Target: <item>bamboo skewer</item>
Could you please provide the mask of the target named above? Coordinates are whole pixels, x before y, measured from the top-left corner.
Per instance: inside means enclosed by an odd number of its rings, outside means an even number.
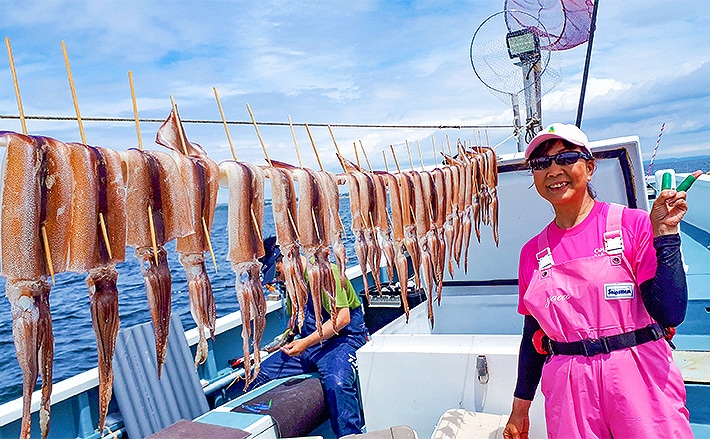
[[[361,149],[367,163],[370,171],[373,171],[373,169],[370,162],[368,157],[361,140],[359,140],[360,146]]]
[[[172,95],[170,95],[171,106],[176,118],[177,122],[178,134],[180,139],[180,143],[182,147],[185,156],[189,156],[182,126],[180,118],[177,110],[177,106]]]
[[[422,170],[423,171],[425,170],[424,166],[422,153],[420,143],[418,140],[416,141],[418,152],[419,152],[420,162]]]
[[[433,133],[431,137],[432,141],[432,147],[434,162],[435,166],[438,167],[437,162],[437,155],[435,142]]]
[[[223,124],[228,141],[232,154],[234,161],[237,161],[237,158],[234,146],[231,137],[228,127],[219,95],[216,87],[213,87],[214,94],[217,102]]]
[[[356,160],[357,165],[359,169],[363,169],[362,168],[357,147],[355,142],[353,142],[353,144]]]
[[[263,242],[263,236],[261,232],[260,227],[255,216],[253,209],[250,208],[250,213],[252,221],[260,241]]]
[[[301,159],[300,151],[297,140],[292,120],[290,115],[288,115],[289,124],[292,135],[299,164],[300,167],[303,168],[302,157]],[[314,151],[315,149],[315,144],[314,146]],[[322,164],[321,166],[321,171],[322,169]],[[320,161],[319,159],[319,163],[320,165]],[[290,215],[290,210],[289,213]]]
[[[53,286],[56,285],[55,280],[55,276],[53,266],[47,234],[45,225],[43,223],[41,227],[41,232],[42,236],[45,255]]]
[[[337,143],[330,125],[328,125],[328,129],[330,133],[332,139],[339,159],[342,167],[345,172],[347,172],[345,164],[343,160],[342,154],[341,154]]]
[[[149,221],[149,226],[151,238],[151,241],[154,253],[154,260],[157,267],[159,265],[158,252],[156,236],[155,227],[154,223],[153,216],[152,208],[150,204],[148,204],[147,209]]]
[[[13,78],[14,87],[15,91],[18,108],[21,124],[23,134],[27,135],[28,134],[24,112],[19,88],[19,83],[17,77],[11,46],[9,37],[6,37],[5,40],[8,53],[10,67]]]
[[[407,150],[410,163],[411,169],[414,170],[414,167],[411,152],[409,145],[407,140],[405,140],[405,143]]]
[[[102,212],[98,212],[98,218],[103,238],[106,245],[108,255],[109,259],[112,259],[112,253],[110,244],[108,236],[107,229],[104,217]]]
[[[386,157],[385,151],[383,150],[382,149],[383,160],[385,168],[387,173],[389,173],[389,169]]]
[[[86,139],[77,99],[72,75],[68,56],[67,54],[65,42],[61,41],[62,48],[69,81],[72,96],[80,132],[82,143],[86,145]]]
[[[207,225],[206,221],[203,215],[201,218],[202,222],[203,230],[204,231],[208,247],[213,263],[215,270],[215,272],[218,272],[218,269],[214,252],[210,237],[209,229]]]
[[[309,137],[313,149],[320,168],[322,172],[324,169],[323,165],[322,163],[317,149],[308,124],[304,124]],[[336,145],[336,151],[337,149],[337,143]]]
[[[400,172],[401,172],[401,168],[400,167],[392,144],[390,144],[390,147],[393,157],[396,167],[397,171]]]
[[[247,102],[246,106],[250,115],[252,122],[256,132],[264,153],[266,159],[270,166],[272,165],[271,160],[269,157],[265,144],[258,128],[258,126],[255,119],[251,109],[248,103]]]
[[[134,84],[133,79],[133,75],[131,70],[129,70],[128,73],[130,88],[131,92],[133,109],[137,135],[138,143],[139,150],[143,150],[142,139],[140,128],[140,122],[138,114],[137,102],[135,94]]]

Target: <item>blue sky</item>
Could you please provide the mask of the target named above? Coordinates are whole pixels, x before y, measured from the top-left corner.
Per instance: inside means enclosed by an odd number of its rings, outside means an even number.
[[[259,121],[287,122],[289,114],[295,123],[416,124],[439,125],[512,124],[511,107],[491,94],[475,75],[468,56],[473,32],[489,16],[503,10],[503,1],[260,1],[161,2],[157,1],[9,1],[0,2],[3,35],[10,38],[26,115],[74,116],[74,110],[60,43],[66,44],[81,112],[83,117],[133,117],[127,70],[133,72],[140,117],[164,119],[170,111],[170,94],[176,99],[182,119],[220,119],[212,87],[217,87],[228,120],[248,121],[247,102]],[[582,127],[592,139],[638,134],[646,157],[650,157],[662,123],[666,123],[658,157],[710,154],[710,50],[706,33],[710,27],[710,12],[696,1],[647,0],[642,2],[601,0]],[[353,159],[352,142],[362,141],[375,168],[384,168],[381,151],[394,144],[401,162],[406,160],[405,140],[422,145],[425,161],[431,161],[431,135],[439,147],[445,138],[469,140],[486,133],[464,130],[334,128],[334,134],[342,151]],[[586,45],[554,54],[562,82],[543,98],[543,123],[575,121]],[[138,145],[133,123],[85,122],[87,143],[121,150]],[[232,157],[222,125],[187,125],[185,130],[192,141],[200,143],[217,162]],[[239,159],[263,164],[263,154],[252,125],[231,125],[230,130]],[[297,163],[289,127],[260,127],[271,157]],[[27,120],[29,132],[68,141],[80,141],[77,123]],[[7,56],[0,57],[0,114],[18,114]],[[338,171],[334,148],[326,127],[311,128],[326,168]],[[295,128],[305,166],[316,167],[317,163],[304,128]],[[158,124],[141,124],[144,146],[152,149]],[[511,130],[488,130],[489,142],[494,145],[509,136]],[[0,120],[0,128],[20,131],[19,120]],[[516,145],[508,140],[499,150],[512,152]]]

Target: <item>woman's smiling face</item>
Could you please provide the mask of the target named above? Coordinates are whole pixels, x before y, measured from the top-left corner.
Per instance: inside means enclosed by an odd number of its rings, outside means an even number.
[[[588,193],[588,184],[592,177],[595,165],[593,160],[581,159],[571,165],[559,165],[553,160],[548,168],[533,171],[534,184],[539,194],[555,207],[562,206],[568,203],[580,203]],[[543,155],[552,156],[567,151],[577,151],[584,152],[582,148],[571,144],[567,144],[558,139],[541,146],[546,148]]]

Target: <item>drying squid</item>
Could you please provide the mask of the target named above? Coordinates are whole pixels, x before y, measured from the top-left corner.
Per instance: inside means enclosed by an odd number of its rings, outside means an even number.
[[[351,209],[354,222],[357,215],[362,222],[362,228],[358,228],[358,232],[364,240],[364,254],[362,259],[358,253],[358,249],[356,246],[356,251],[363,273],[363,279],[366,275],[366,270],[363,266],[363,258],[369,266],[379,295],[382,295],[380,276],[380,263],[382,256],[382,250],[379,244],[375,223],[376,197],[376,190],[372,175],[362,172],[359,166],[341,157],[341,162],[346,169],[347,175],[353,175],[357,182],[358,196],[357,203],[353,203],[352,196],[352,185],[349,183],[351,195]],[[357,204],[358,210],[353,212],[353,204]],[[366,293],[368,299],[369,301],[369,293]],[[360,238],[356,234],[356,239]]]
[[[186,189],[190,207],[195,221],[194,232],[186,236],[177,238],[176,249],[179,255],[179,261],[185,270],[190,301],[190,312],[197,326],[199,337],[195,357],[195,367],[204,363],[208,355],[207,330],[214,341],[216,314],[216,307],[211,284],[205,267],[205,252],[210,251],[209,232],[213,221],[219,187],[219,166],[209,158],[199,144],[189,142],[182,129],[175,109],[167,119],[157,132],[156,143],[174,151],[173,156],[177,163]]]
[[[461,160],[464,178],[463,183],[463,207],[460,203],[458,207],[464,209],[460,211],[462,222],[462,236],[464,259],[464,273],[467,273],[468,263],[468,253],[470,244],[470,240],[472,228],[472,203],[475,177],[474,172],[474,166],[466,154],[461,144],[459,144],[459,156]]]
[[[88,272],[86,280],[89,291],[92,324],[96,337],[98,356],[99,388],[99,431],[103,431],[105,420],[112,394],[113,374],[112,363],[119,326],[118,291],[116,284],[118,276],[115,265],[125,259],[126,235],[126,213],[125,194],[120,155],[113,150],[74,143],[68,144],[73,176],[72,217],[67,270],[81,273]]]
[[[127,188],[126,204],[132,207],[127,211],[127,245],[134,247],[136,256],[141,262],[141,271],[143,276],[155,334],[157,369],[160,378],[166,354],[171,310],[171,291],[172,281],[164,244],[178,237],[186,236],[193,233],[195,221],[189,207],[189,201],[183,184],[175,184],[181,180],[180,173],[175,162],[171,156],[161,151],[143,151],[135,149],[130,149],[121,154],[127,170],[126,184]]]
[[[44,439],[49,434],[50,406],[54,344],[49,303],[50,285],[46,276],[66,270],[69,228],[71,217],[71,194],[72,176],[66,145],[53,139],[42,137],[31,137],[3,131],[0,135],[0,146],[5,146],[5,156],[2,161],[2,199],[0,249],[0,274],[7,278],[6,295],[10,303],[13,322],[13,334],[18,362],[23,374],[23,409],[20,438],[29,438],[31,430],[31,397],[38,375],[42,377],[42,389],[39,413],[41,434]]]
[[[436,168],[431,171],[432,183],[432,201],[434,217],[433,216],[431,230],[436,237],[431,242],[433,249],[432,253],[434,260],[433,266],[436,285],[436,290],[437,302],[440,304],[445,265],[446,253],[445,224],[446,220],[446,204],[447,195],[445,185],[445,175],[443,169]]]
[[[485,199],[485,210],[487,222],[491,227],[496,245],[498,245],[499,240],[498,233],[498,208],[497,185],[498,181],[497,168],[497,159],[495,153],[492,148],[486,147],[479,147],[475,149],[481,159],[483,171],[481,173],[481,190],[482,194],[481,198]]]
[[[420,271],[422,255],[418,244],[417,229],[417,221],[414,210],[414,192],[412,176],[405,172],[401,172],[394,175],[399,185],[404,239],[404,245],[411,258],[414,274],[415,287],[418,291],[421,287],[421,279]]]
[[[321,295],[322,291],[326,292],[331,304],[331,309],[335,309],[335,295],[336,287],[335,280],[329,259],[328,237],[330,220],[326,220],[326,215],[329,215],[329,207],[325,192],[322,188],[316,172],[305,168],[297,168],[278,162],[271,161],[276,166],[285,166],[291,169],[292,174],[298,182],[297,224],[301,246],[306,260],[306,270],[308,277],[308,284],[315,311],[321,309],[322,304]],[[318,332],[322,336],[322,324],[321,313],[315,312],[316,327]],[[335,319],[337,314],[333,313],[331,318]],[[337,324],[334,319],[333,324]]]
[[[349,202],[352,222],[351,229],[355,237],[354,248],[362,274],[363,285],[368,303],[370,299],[369,292],[369,288],[367,276],[368,248],[365,239],[364,229],[366,228],[366,224],[361,214],[360,185],[358,180],[353,173],[346,173],[345,176],[349,192]]]
[[[405,253],[406,249],[405,240],[403,216],[403,207],[400,195],[400,190],[398,180],[394,175],[387,173],[380,173],[381,177],[385,180],[389,196],[392,215],[392,230],[395,254],[394,257],[394,263],[399,281],[402,302],[405,314],[405,318],[408,323],[409,316],[409,307],[407,299],[408,281],[409,276],[408,269],[408,262]]]
[[[347,278],[345,273],[347,261],[346,250],[342,240],[344,231],[342,222],[339,212],[339,193],[337,179],[334,174],[326,171],[316,172],[316,174],[319,179],[323,197],[327,207],[324,212],[326,218],[324,221],[326,232],[326,240],[330,245],[335,257],[336,264],[339,272],[341,285],[345,285]]]
[[[433,326],[434,317],[433,312],[433,295],[432,297],[434,279],[432,262],[433,264],[429,238],[427,234],[430,230],[431,191],[428,179],[422,178],[421,174],[415,171],[410,171],[409,174],[412,180],[413,194],[415,208],[416,222],[416,231],[421,259],[422,278],[424,282],[428,300],[428,315],[430,323]]]
[[[283,255],[284,281],[291,301],[292,319],[291,326],[301,329],[304,322],[304,311],[308,296],[308,288],[303,277],[304,269],[300,253],[300,245],[298,241],[298,231],[296,227],[297,207],[294,181],[288,170],[268,166],[267,170],[272,190],[272,207],[277,239]]]
[[[390,283],[394,283],[395,249],[392,235],[392,231],[389,224],[387,210],[387,198],[386,183],[383,176],[377,173],[371,173],[370,176],[374,185],[374,211],[373,215],[375,228],[382,253],[385,257],[387,275]]]
[[[445,204],[444,238],[446,250],[446,258],[448,270],[451,278],[453,279],[454,275],[453,266],[453,249],[455,232],[454,221],[454,215],[453,211],[455,203],[454,202],[454,191],[455,187],[453,183],[453,179],[454,171],[451,166],[446,166],[442,168],[444,180],[444,190],[447,196],[447,201]]]
[[[229,190],[228,221],[229,250],[227,259],[231,264],[236,276],[235,287],[242,317],[242,329],[245,375],[245,390],[260,371],[260,345],[266,322],[266,303],[261,282],[261,263],[257,260],[265,255],[261,231],[262,227],[264,203],[264,176],[261,168],[248,163],[232,161],[221,162],[220,167],[227,177]],[[250,340],[253,340],[254,362],[250,368]],[[253,331],[252,328],[252,311],[253,313]]]

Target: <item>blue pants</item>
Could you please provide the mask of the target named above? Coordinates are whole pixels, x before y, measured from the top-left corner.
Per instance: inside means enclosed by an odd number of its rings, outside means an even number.
[[[332,429],[338,437],[360,433],[364,423],[361,413],[358,391],[357,376],[356,350],[365,344],[367,335],[362,308],[350,309],[350,323],[337,336],[309,348],[302,355],[292,357],[279,350],[262,362],[260,372],[255,380],[255,385],[258,386],[274,379],[305,373],[319,372],[330,416]],[[303,330],[306,334],[315,331],[313,311],[310,305],[306,310],[306,317]]]

